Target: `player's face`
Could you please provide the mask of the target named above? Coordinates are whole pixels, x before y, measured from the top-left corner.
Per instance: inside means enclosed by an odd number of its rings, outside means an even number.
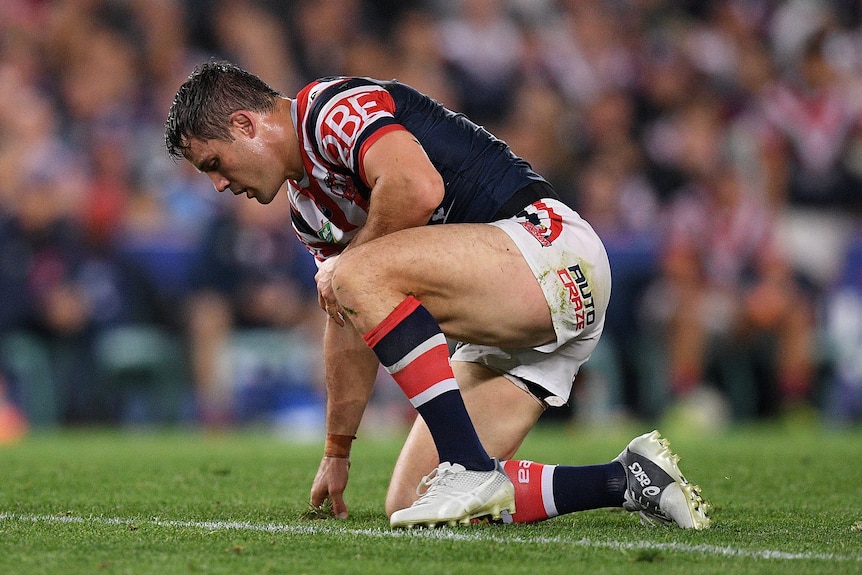
[[[234,195],[244,194],[249,198],[253,198],[262,204],[268,204],[273,200],[284,180],[273,167],[279,165],[274,161],[263,139],[250,137],[243,133],[234,133],[233,141],[191,139],[187,159],[202,172],[208,175],[219,193],[229,189]]]

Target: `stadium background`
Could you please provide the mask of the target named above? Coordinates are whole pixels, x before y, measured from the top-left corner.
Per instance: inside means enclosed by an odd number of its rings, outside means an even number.
[[[268,426],[294,437],[318,437],[322,422],[319,336],[323,314],[317,309],[311,260],[290,233],[287,201],[261,206],[213,191],[208,179],[166,157],[162,127],[173,93],[197,63],[212,57],[231,59],[290,96],[315,77],[338,74],[398,78],[486,125],[535,166],[594,225],[609,247],[615,281],[605,338],[579,378],[572,408],[557,415],[579,421],[676,418],[703,427],[769,417],[805,417],[830,425],[849,425],[862,419],[862,131],[862,5],[848,0],[675,2],[658,0],[267,1],[243,0],[4,0],[0,6],[0,393],[0,438],[15,438],[26,429],[87,425]],[[374,429],[403,425],[412,415],[396,387],[381,376],[365,425]]]

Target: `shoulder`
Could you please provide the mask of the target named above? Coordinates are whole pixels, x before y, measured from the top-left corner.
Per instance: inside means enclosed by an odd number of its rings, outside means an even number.
[[[312,101],[309,111],[309,118],[315,126],[329,134],[341,137],[353,135],[364,127],[382,117],[392,117],[395,112],[395,104],[389,92],[380,84],[365,78],[344,78],[321,86],[320,90],[314,90],[309,94]]]
[[[368,78],[354,77],[323,78],[306,86],[297,96],[298,130],[302,130],[302,137],[329,163],[355,169],[359,148],[376,130],[395,122],[396,103],[383,83]]]
[[[334,77],[319,79],[309,84],[299,92],[297,97],[301,110],[305,111],[308,120],[313,124],[319,124],[322,120],[331,119],[335,116],[354,115],[364,118],[371,114],[384,111],[394,113],[394,101],[382,82],[362,77]]]

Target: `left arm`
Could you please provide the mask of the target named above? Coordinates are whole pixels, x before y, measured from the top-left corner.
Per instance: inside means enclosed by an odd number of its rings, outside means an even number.
[[[310,500],[313,506],[321,506],[327,498],[331,500],[333,514],[339,518],[347,518],[348,508],[344,500],[344,492],[347,486],[349,469],[349,444],[338,449],[338,453],[330,453],[330,434],[346,437],[355,437],[375,383],[379,361],[352,326],[339,327],[329,320],[326,327],[324,342],[327,446],[312,485]]]

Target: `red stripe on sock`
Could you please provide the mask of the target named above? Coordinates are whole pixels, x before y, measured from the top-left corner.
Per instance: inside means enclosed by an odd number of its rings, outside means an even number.
[[[411,399],[442,381],[454,378],[449,359],[449,352],[448,347],[444,342],[423,353],[397,372],[391,374],[407,397]]]
[[[392,312],[379,324],[362,336],[368,346],[372,348],[396,326],[421,305],[420,301],[411,295],[400,302]]]
[[[509,460],[504,463],[504,469],[515,487],[515,505],[517,512],[512,516],[515,523],[531,523],[545,520],[549,518],[544,506],[542,486],[542,475],[545,465],[529,461]]]

